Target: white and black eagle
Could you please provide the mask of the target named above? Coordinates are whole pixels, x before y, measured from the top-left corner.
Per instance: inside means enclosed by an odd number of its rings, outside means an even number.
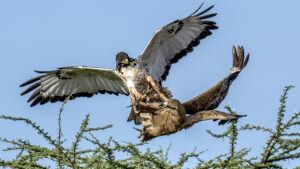
[[[129,57],[126,53],[121,52],[116,55],[116,70],[82,66],[62,67],[52,71],[35,71],[42,74],[42,75],[29,80],[20,85],[22,87],[30,84],[32,85],[20,94],[23,95],[35,90],[28,100],[28,103],[32,101],[31,106],[39,104],[44,104],[50,102],[62,101],[72,93],[71,99],[81,96],[85,96],[90,97],[98,93],[103,93],[131,95],[132,103],[141,95],[145,87],[144,80],[160,83],[165,80],[172,63],[176,62],[188,53],[192,51],[194,47],[198,45],[200,41],[211,34],[211,30],[217,29],[216,23],[206,19],[216,16],[216,13],[206,14],[213,6],[206,9],[201,12],[197,13],[200,9],[202,4],[196,11],[187,17],[181,20],[177,20],[156,31],[140,56],[134,59]]]

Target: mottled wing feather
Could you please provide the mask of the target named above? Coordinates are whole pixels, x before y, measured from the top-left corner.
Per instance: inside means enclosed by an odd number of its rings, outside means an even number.
[[[215,14],[202,15],[214,7],[212,6],[207,9],[199,13],[197,13],[200,8],[191,15],[181,20],[177,20],[165,26],[161,29],[155,32],[148,44],[138,59],[149,74],[153,76],[158,82],[165,80],[170,68],[172,63],[175,63],[189,52],[191,52],[195,46],[199,44],[200,40],[211,34],[211,29],[217,29],[216,22],[204,20],[217,15]]]
[[[19,86],[22,87],[31,84],[33,84],[20,94],[23,95],[35,90],[28,100],[28,102],[32,102],[31,107],[39,103],[44,104],[50,101],[51,102],[62,101],[72,93],[71,99],[82,96],[89,97],[99,93],[105,94],[103,93],[117,94],[115,95],[122,94],[128,95],[129,93],[121,78],[117,72],[113,70],[109,69],[87,67],[81,66],[76,66],[72,67],[61,67],[56,70],[52,71],[35,71],[38,73],[42,73],[43,75],[37,77],[29,80]]]
[[[221,102],[223,101],[227,94],[232,83],[247,64],[249,60],[249,55],[248,53],[245,59],[244,55],[245,56],[243,47],[238,46],[238,51],[233,45],[233,51],[232,49],[233,57],[233,66],[230,70],[230,74],[226,77],[218,82],[206,91],[190,100],[183,103],[184,108],[185,107],[187,115],[188,114],[193,114],[199,112],[199,111],[212,110],[218,107]]]

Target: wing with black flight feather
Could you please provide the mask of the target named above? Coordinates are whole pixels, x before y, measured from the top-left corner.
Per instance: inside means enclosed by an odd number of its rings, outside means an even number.
[[[148,74],[152,75],[159,83],[166,79],[166,75],[167,76],[172,63],[175,63],[181,58],[194,49],[192,48],[199,44],[201,39],[203,39],[212,34],[211,30],[218,28],[215,22],[206,19],[216,16],[218,14],[214,13],[205,15],[213,6],[210,7],[201,12],[197,13],[202,5],[196,10],[196,11],[189,16],[181,20],[177,20],[165,26],[156,32],[154,34],[144,50],[138,59],[142,63],[143,67],[147,70]]]
[[[71,99],[78,97],[90,97],[95,94],[102,93],[117,94],[115,95],[122,94],[128,95],[129,93],[121,78],[117,72],[113,70],[109,69],[98,68],[79,66],[75,66],[71,67],[63,67],[56,70],[50,71],[35,71],[39,73],[44,74],[29,80],[20,85],[20,87],[32,85],[22,92],[21,95],[24,95],[32,91],[34,91],[28,100],[28,103],[32,101],[31,106],[35,106],[37,104],[44,104],[48,102],[64,101],[65,98],[72,94]]]

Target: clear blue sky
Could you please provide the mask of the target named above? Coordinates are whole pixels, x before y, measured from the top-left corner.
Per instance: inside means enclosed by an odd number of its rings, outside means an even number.
[[[162,0],[142,1],[138,0],[116,1],[105,1],[91,0],[87,1],[71,0],[55,0],[49,1],[29,0],[23,1],[12,0],[8,1],[0,1],[0,25],[1,91],[1,103],[0,112],[7,115],[28,117],[48,130],[52,136],[56,136],[57,116],[60,103],[48,104],[31,108],[26,102],[28,96],[20,96],[22,89],[18,86],[23,82],[37,75],[33,70],[52,70],[58,67],[80,65],[115,68],[115,54],[121,51],[127,51],[131,57],[136,57],[140,54],[155,31],[168,23],[191,14],[202,2],[197,0],[188,1],[170,0]],[[249,115],[239,121],[240,126],[247,123],[254,124],[262,124],[269,127],[274,126],[276,121],[276,112],[279,105],[279,97],[285,85],[296,85],[289,96],[287,112],[289,117],[293,111],[299,111],[300,85],[299,70],[300,58],[299,53],[300,25],[299,21],[300,11],[300,0],[279,1],[269,0],[253,0],[249,1],[231,0],[221,1],[211,0],[205,2],[204,6],[216,5],[212,11],[219,13],[214,19],[219,27],[192,52],[173,66],[167,79],[163,84],[171,90],[175,98],[184,101],[199,94],[227,75],[232,64],[231,51],[232,45],[244,45],[245,51],[251,53],[250,61],[245,69],[233,84],[224,102],[219,106],[218,110],[224,110],[224,105],[229,105],[239,113]],[[79,129],[79,124],[87,113],[91,114],[90,126],[115,125],[112,129],[98,133],[97,137],[105,139],[112,135],[116,140],[136,143],[139,142],[138,133],[132,128],[134,124],[126,122],[129,111],[127,107],[130,103],[129,96],[97,95],[91,98],[78,98],[68,103],[63,114],[63,130],[65,137],[72,141],[71,137]],[[213,138],[206,133],[207,128],[220,133],[228,126],[220,126],[211,121],[199,123],[187,130],[168,136],[159,137],[149,142],[144,148],[158,149],[160,145],[165,150],[171,142],[170,159],[174,160],[183,152],[191,152],[196,146],[199,151],[209,149],[201,158],[207,159],[227,151],[227,142]],[[34,143],[46,145],[44,141],[27,125],[0,120],[0,137],[31,139]],[[265,142],[266,136],[258,132],[247,132],[240,135],[238,148],[251,147],[253,152],[249,155],[260,153]],[[14,154],[0,151],[0,158],[8,159]],[[296,166],[295,162],[285,162],[285,166]],[[191,161],[188,165],[193,165],[195,161]],[[6,145],[0,144],[1,148]]]

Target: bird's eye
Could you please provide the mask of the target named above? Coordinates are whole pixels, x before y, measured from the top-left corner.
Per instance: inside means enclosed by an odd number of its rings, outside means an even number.
[[[128,59],[126,57],[126,59],[121,62],[121,63],[126,64],[128,63]]]

